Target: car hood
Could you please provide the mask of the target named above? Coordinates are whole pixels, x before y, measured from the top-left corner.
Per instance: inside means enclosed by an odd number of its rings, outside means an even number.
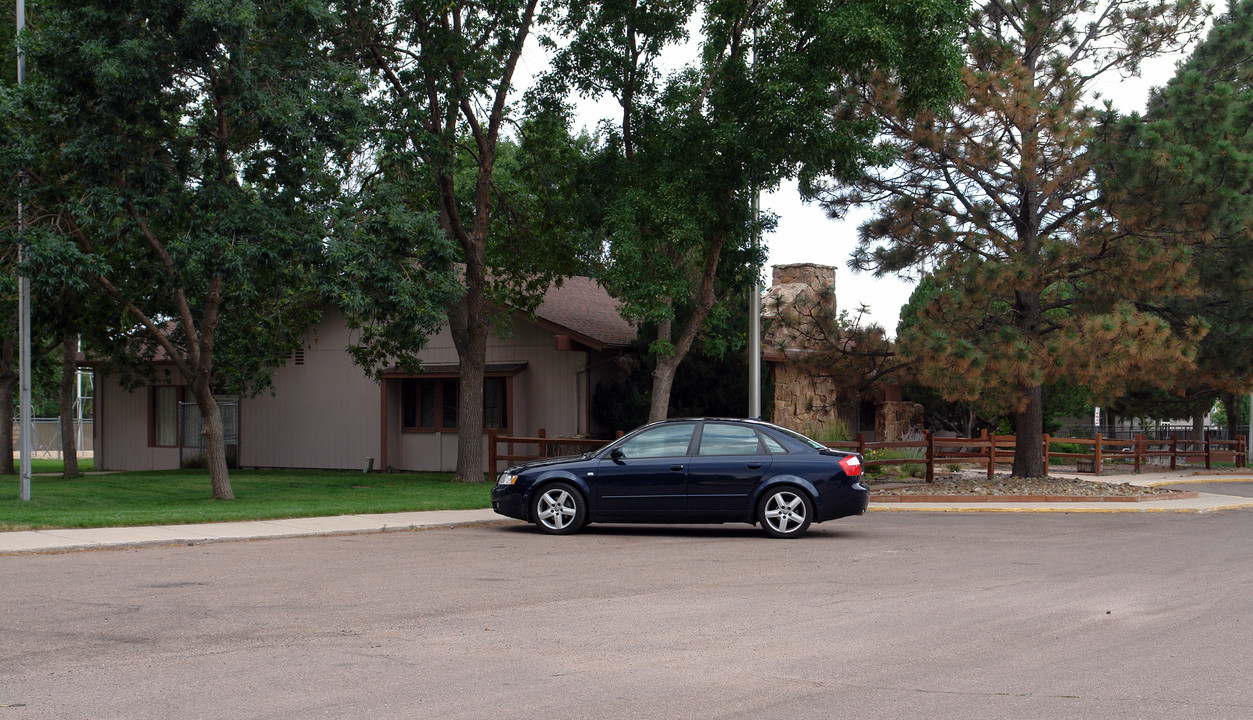
[[[589,456],[585,454],[540,459],[514,465],[507,469],[505,472],[518,473],[528,470],[570,463],[580,461],[585,459]]]

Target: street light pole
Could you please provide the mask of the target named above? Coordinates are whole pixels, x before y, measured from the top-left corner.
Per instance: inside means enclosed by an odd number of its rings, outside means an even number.
[[[748,417],[753,418],[762,418],[761,403],[761,289],[758,276],[753,282],[750,292],[749,375],[749,406]],[[753,198],[753,247],[756,252],[759,245],[758,233],[760,210],[760,191],[756,191]]]
[[[20,479],[19,496],[21,501],[29,501],[31,497],[31,463],[32,447],[31,396],[31,353],[30,327],[31,303],[29,278],[22,274],[19,281],[20,407]],[[19,86],[25,81],[25,59],[20,38],[25,26],[24,0],[16,0],[17,60],[17,82]],[[18,211],[18,232],[20,237],[24,229],[24,215],[19,188]],[[19,265],[24,259],[24,246],[19,244]],[[12,462],[11,456],[3,462]]]

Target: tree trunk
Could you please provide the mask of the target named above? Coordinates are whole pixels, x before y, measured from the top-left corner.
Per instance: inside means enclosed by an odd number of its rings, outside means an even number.
[[[63,478],[68,480],[79,476],[77,437],[74,412],[75,398],[75,382],[77,375],[76,357],[77,353],[77,337],[68,333],[62,340],[62,370],[59,397],[59,421],[61,433],[61,446],[63,462]]]
[[[700,285],[693,294],[693,310],[672,349],[671,354],[659,356],[654,370],[649,422],[655,422],[667,417],[674,377],[680,364],[688,353],[717,300],[715,289],[716,276],[726,236],[719,234],[714,237],[707,252]],[[672,334],[672,319],[658,323],[658,339],[662,342],[669,342]]]
[[[209,470],[213,497],[219,500],[230,500],[234,499],[227,466],[222,419],[220,411],[211,389],[205,382],[192,388],[196,403],[201,415],[201,436],[204,455]]]
[[[454,480],[458,482],[482,482],[484,478],[483,453],[483,388],[488,328],[484,280],[481,268],[475,273],[467,265],[467,290],[460,303],[448,309],[450,329],[459,358],[458,424],[457,463]]]
[[[1012,471],[1014,476],[1022,478],[1037,478],[1046,476],[1043,447],[1043,418],[1044,408],[1042,387],[1039,383],[1032,385],[1023,384],[1018,387],[1027,403],[1015,416],[1016,450]],[[1032,344],[1038,342],[1038,330],[1042,315],[1040,293],[1035,291],[1021,291],[1016,294],[1015,305],[1016,325],[1024,340]],[[1029,250],[1033,247],[1033,243],[1026,243]]]
[[[649,418],[650,424],[668,418],[669,403],[673,382],[678,367],[682,359],[676,355],[658,357],[656,367],[652,373],[653,379]]]
[[[7,459],[0,462],[0,475],[12,475],[17,473],[14,464],[14,395],[19,376],[13,370],[16,341],[11,338],[6,338],[0,351],[0,421],[7,430],[0,432],[0,456]]]
[[[1043,411],[1042,386],[1037,386],[1020,389],[1029,400],[1025,408],[1015,416],[1016,445],[1012,472],[1014,476],[1022,478],[1033,478],[1046,477],[1043,459]]]
[[[1193,428],[1192,432],[1194,441],[1203,441],[1205,438],[1205,431],[1204,418],[1206,411],[1199,409],[1194,412],[1193,419]]]

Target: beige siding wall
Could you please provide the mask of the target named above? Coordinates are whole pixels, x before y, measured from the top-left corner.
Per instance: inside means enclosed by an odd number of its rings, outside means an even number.
[[[324,322],[305,337],[302,365],[297,365],[292,359],[275,372],[273,392],[240,400],[241,433],[239,455],[241,466],[343,469],[360,469],[366,457],[378,457],[380,449],[380,386],[355,365],[345,349],[350,342],[350,335],[340,315],[328,311]]]
[[[303,365],[290,360],[275,372],[273,391],[240,401],[239,463],[245,467],[360,469],[365,458],[372,457],[380,468],[383,439],[380,386],[353,363],[345,349],[351,337],[340,314],[328,311],[322,324],[306,336]],[[488,340],[487,363],[526,362],[528,367],[512,380],[513,434],[531,436],[543,427],[551,438],[586,431],[579,421],[586,409],[586,352],[556,350],[553,333],[523,321],[512,321],[512,335],[503,341],[494,334]],[[149,469],[177,467],[178,450],[147,447],[148,402],[146,389],[129,394],[107,379],[99,388],[99,458],[111,469]],[[387,466],[405,470],[451,471],[456,467],[456,433],[401,433],[399,383],[389,383],[387,403]],[[432,338],[422,356],[427,363],[456,363],[458,354],[446,329]],[[487,458],[486,435],[482,449]]]
[[[176,468],[180,465],[178,448],[148,447],[149,390],[145,388],[127,392],[118,384],[117,377],[102,374],[97,376],[96,395],[96,442],[95,467],[100,470],[151,470]],[[171,381],[162,380],[161,384],[177,384]]]

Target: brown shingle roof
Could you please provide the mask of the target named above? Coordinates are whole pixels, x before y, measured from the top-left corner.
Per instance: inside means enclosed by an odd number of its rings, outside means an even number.
[[[589,340],[606,347],[627,347],[637,336],[636,328],[619,314],[619,302],[594,280],[586,277],[565,278],[560,287],[552,286],[536,312],[538,318],[554,326],[571,331],[582,342]]]

